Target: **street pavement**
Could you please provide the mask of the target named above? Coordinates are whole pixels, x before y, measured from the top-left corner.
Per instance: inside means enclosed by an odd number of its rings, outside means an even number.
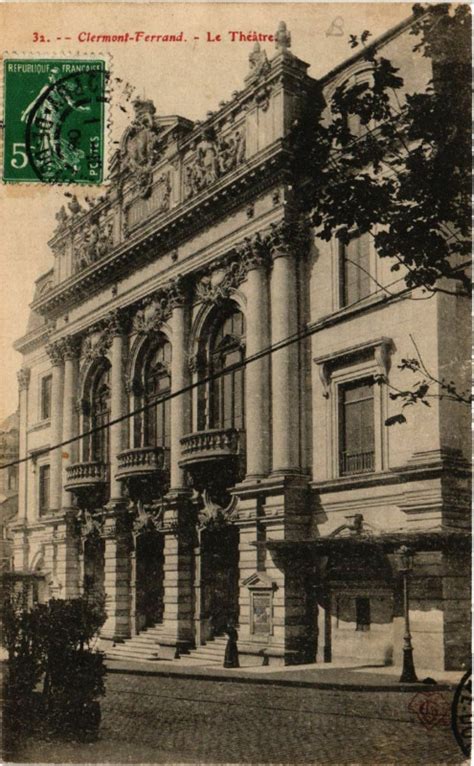
[[[89,743],[69,743],[26,742],[18,751],[14,762],[55,763],[225,763],[406,764],[459,764],[465,761],[451,731],[449,713],[452,691],[415,692],[350,691],[265,685],[260,683],[222,682],[217,680],[139,675],[127,672],[108,674],[107,693],[102,702],[102,723],[99,741]],[[428,694],[434,694],[433,704],[425,705]]]

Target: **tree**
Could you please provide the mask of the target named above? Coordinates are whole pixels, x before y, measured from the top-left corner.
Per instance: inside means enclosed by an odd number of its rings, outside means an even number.
[[[372,235],[379,257],[393,260],[391,269],[400,272],[408,288],[421,287],[430,292],[470,295],[471,281],[466,267],[471,251],[471,191],[470,80],[471,15],[468,5],[451,6],[443,4],[424,7],[414,6],[414,24],[409,32],[417,37],[413,50],[432,60],[433,76],[423,93],[403,93],[404,81],[394,64],[379,53],[376,44],[369,45],[370,32],[365,30],[360,37],[351,35],[350,46],[363,48],[362,60],[367,64],[367,76],[360,80],[337,87],[329,103],[329,120],[320,120],[316,130],[303,123],[296,126],[293,137],[296,144],[304,145],[304,163],[311,171],[304,193],[304,206],[320,238],[327,241],[334,237],[347,244],[351,231]]]
[[[410,33],[416,37],[412,50],[432,62],[432,75],[424,92],[404,93],[404,80],[393,63],[381,54],[376,44],[369,44],[370,32],[350,36],[350,47],[362,49],[363,76],[336,88],[324,112],[315,97],[309,112],[295,125],[292,137],[294,153],[293,172],[307,178],[301,204],[320,238],[327,241],[335,237],[346,245],[354,233],[372,236],[378,257],[390,259],[392,271],[398,272],[406,292],[419,287],[431,297],[438,292],[466,299],[471,293],[470,263],[471,243],[471,17],[469,5],[415,5]],[[416,349],[416,354],[401,360],[398,368],[410,371],[417,376],[405,390],[392,388],[389,397],[400,402],[403,408],[419,403],[429,406],[431,398],[443,398],[469,405],[472,397],[459,389],[455,381],[440,379],[429,371]],[[405,416],[401,413],[386,420],[388,425],[405,422]],[[393,292],[383,288],[388,297]]]

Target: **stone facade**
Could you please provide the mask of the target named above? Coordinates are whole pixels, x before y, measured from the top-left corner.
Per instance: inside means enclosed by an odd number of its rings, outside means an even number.
[[[308,76],[306,64],[291,53],[283,25],[273,59],[254,49],[244,88],[200,125],[180,117],[158,117],[153,102],[141,100],[111,165],[111,184],[90,210],[75,197],[57,214],[58,226],[50,243],[55,267],[38,281],[30,329],[15,345],[25,356],[20,376],[20,454],[32,458],[20,467],[19,516],[12,528],[15,538],[15,568],[42,576],[41,597],[73,597],[85,590],[105,594],[108,617],[102,637],[120,643],[147,627],[159,625],[159,656],[175,658],[221,633],[230,618],[238,624],[242,662],[275,664],[338,660],[400,662],[402,640],[401,579],[395,565],[396,547],[411,536],[416,552],[412,584],[412,626],[418,663],[429,668],[458,668],[469,659],[469,556],[461,552],[463,530],[469,529],[469,425],[457,404],[436,400],[430,410],[412,411],[408,424],[387,429],[383,421],[393,412],[386,380],[404,387],[398,360],[409,351],[410,334],[421,329],[423,358],[435,375],[451,375],[456,361],[468,359],[468,308],[460,298],[455,312],[444,295],[425,302],[412,301],[414,293],[389,295],[378,286],[394,281],[389,266],[367,253],[375,279],[360,300],[348,306],[341,298],[340,253],[334,244],[317,241],[300,216],[298,201],[304,179],[292,179],[290,129],[312,100],[322,105],[336,86],[357,72],[357,58],[319,82]],[[358,453],[343,451],[341,413],[345,401],[360,404],[373,426]],[[411,46],[408,27],[397,30],[395,57]],[[45,379],[50,377],[51,407],[42,413]],[[299,342],[281,343],[301,333]],[[442,343],[450,337],[449,354]]]

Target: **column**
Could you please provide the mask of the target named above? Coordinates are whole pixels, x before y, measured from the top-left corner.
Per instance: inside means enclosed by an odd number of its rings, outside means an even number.
[[[17,375],[19,388],[19,457],[22,458],[26,457],[27,447],[28,401],[28,391],[30,379],[30,368],[23,368],[18,371]],[[18,519],[26,522],[27,518],[27,475],[28,463],[22,461],[19,465],[18,477],[19,475],[18,510]]]
[[[121,313],[115,311],[110,320],[109,329],[112,335],[110,383],[111,393],[111,405],[110,416],[112,421],[125,415],[127,410],[127,396],[125,386],[124,368],[126,345],[126,317]],[[110,440],[110,506],[123,504],[123,492],[122,483],[115,478],[118,471],[118,456],[125,448],[126,420],[120,422],[110,426],[109,436]]]
[[[77,424],[76,397],[76,387],[79,371],[79,356],[80,346],[77,338],[71,337],[65,339],[63,350],[64,364],[63,422],[62,427],[62,442],[73,438],[77,433],[78,428]],[[77,446],[74,442],[62,448],[62,509],[69,509],[73,507],[71,493],[64,489],[67,482],[67,467],[77,459]]]
[[[299,355],[298,342],[294,342],[277,351],[272,354],[272,444],[272,473],[279,475],[298,472],[299,466]],[[271,239],[271,253],[273,261],[273,268],[271,280],[271,341],[273,345],[295,334],[298,329],[298,295],[295,253],[289,243],[287,226],[283,223],[274,227]]]
[[[265,477],[268,473],[270,468],[270,390],[269,357],[265,356],[248,364],[245,371],[245,401],[246,417],[245,421],[246,437],[246,480]],[[268,290],[268,279],[265,260],[255,250],[248,260],[248,276],[242,287],[247,298],[246,315],[246,356],[250,357],[268,347],[270,342]]]
[[[50,434],[51,447],[62,442],[63,395],[64,371],[63,362],[63,341],[57,341],[46,348],[51,361],[52,368],[51,407]],[[61,507],[62,491],[62,448],[50,450],[50,512],[58,511]]]
[[[172,302],[173,308],[170,323],[172,332],[171,384],[173,393],[189,385],[190,379],[190,374],[187,356],[189,315],[188,308],[185,304],[185,294],[175,294]],[[191,398],[191,393],[187,392],[171,399],[170,405],[171,415],[171,443],[170,466],[170,483],[171,491],[183,489],[185,485],[184,478],[184,470],[178,465],[181,457],[181,438],[191,430],[190,408]]]
[[[105,544],[105,584],[107,620],[101,633],[104,637],[120,642],[131,635],[131,561],[132,541],[128,514],[126,510],[122,483],[116,477],[118,470],[118,456],[125,448],[126,420],[110,426],[109,432],[110,456],[109,460],[110,480],[110,496],[104,530]],[[113,421],[125,415],[127,410],[127,402],[124,371],[127,339],[127,316],[125,312],[115,311],[109,317],[108,330],[112,336],[111,347],[111,363],[110,378],[111,400],[110,416]]]
[[[193,543],[191,526],[192,510],[189,505],[189,490],[185,485],[184,471],[179,465],[181,454],[181,437],[191,430],[191,393],[187,392],[171,399],[171,444],[170,467],[170,490],[164,520],[164,598],[163,633],[160,637],[159,658],[176,658],[194,643],[193,626]],[[173,393],[189,385],[190,375],[186,351],[188,344],[189,313],[186,284],[179,278],[171,283],[168,293],[169,302],[172,312],[170,323],[172,331],[171,385]]]

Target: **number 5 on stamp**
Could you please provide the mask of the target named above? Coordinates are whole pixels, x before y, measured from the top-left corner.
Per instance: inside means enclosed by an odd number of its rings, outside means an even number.
[[[40,182],[50,184],[99,184],[103,182],[106,87],[106,62],[100,60],[18,59],[5,59],[4,64],[4,127],[3,178],[4,182]]]

